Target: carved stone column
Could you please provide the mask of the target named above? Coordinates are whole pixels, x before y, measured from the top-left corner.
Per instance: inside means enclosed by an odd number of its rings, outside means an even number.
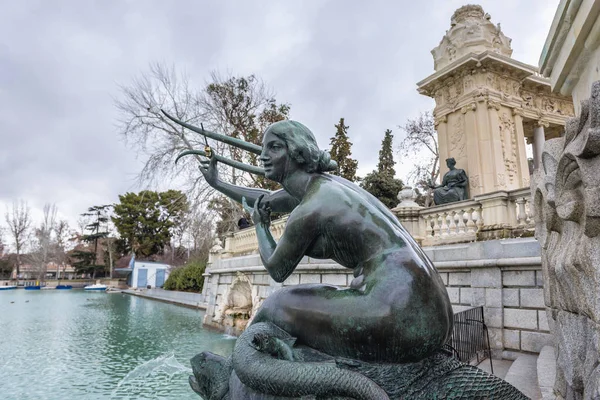
[[[459,162],[462,168],[468,171],[469,185],[468,192],[469,198],[482,193],[483,189],[481,175],[481,161],[478,136],[477,115],[477,102],[472,102],[462,107],[461,111],[464,121],[464,139],[466,142],[466,152],[464,156]]]
[[[447,172],[447,168],[444,161],[448,156],[448,145],[447,122],[447,115],[441,116],[435,116],[434,121],[434,125],[436,130],[438,134],[438,145],[440,172],[440,176],[442,176]]]
[[[519,187],[528,187],[530,183],[529,167],[527,161],[526,149],[526,145],[523,126],[523,108],[515,108],[512,113],[513,113],[516,131],[517,159],[520,165],[519,166],[520,175],[519,178]]]
[[[541,164],[541,157],[545,140],[545,135],[544,128],[549,126],[548,122],[541,120],[539,120],[537,126],[534,128],[533,143],[534,169],[537,169]]]

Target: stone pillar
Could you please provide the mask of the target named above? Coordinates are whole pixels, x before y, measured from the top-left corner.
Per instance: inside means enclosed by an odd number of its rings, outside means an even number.
[[[418,243],[420,246],[425,235],[425,231],[424,220],[421,220],[420,216],[420,212],[424,207],[420,206],[414,201],[417,196],[414,190],[409,186],[407,186],[399,192],[398,197],[400,203],[390,211],[396,216],[403,226]]]
[[[541,164],[541,157],[543,150],[543,145],[545,141],[545,136],[544,127],[548,127],[550,125],[546,122],[539,119],[538,124],[534,129],[533,142],[534,168],[534,169],[538,169]]]
[[[463,158],[464,164],[457,167],[466,170],[469,179],[468,198],[481,194],[483,188],[481,179],[481,171],[480,148],[478,135],[477,112],[477,102],[472,102],[461,108],[461,111],[464,115],[465,134],[466,146],[466,157]]]
[[[529,187],[530,183],[529,167],[528,165],[526,151],[526,145],[523,126],[523,110],[518,108],[513,109],[513,113],[516,131],[517,149],[517,161],[519,165],[520,176],[519,177],[520,187]]]
[[[445,163],[445,159],[448,158],[448,147],[447,124],[447,115],[441,116],[434,116],[434,122],[435,128],[438,134],[438,145],[439,157],[440,173],[440,177],[443,177],[446,172],[448,172],[448,169]]]
[[[500,190],[506,190],[507,180],[502,149],[502,142],[501,137],[499,112],[501,109],[501,103],[490,100],[487,103],[489,119],[489,127],[491,150],[492,151],[491,156],[488,162],[491,164],[492,170],[492,180],[485,182],[484,187],[487,189],[482,193],[488,193]]]

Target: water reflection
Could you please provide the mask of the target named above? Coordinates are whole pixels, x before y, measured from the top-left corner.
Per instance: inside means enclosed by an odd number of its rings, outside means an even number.
[[[188,386],[187,379],[190,372],[189,359],[200,351],[207,350],[226,355],[231,353],[235,341],[222,334],[202,329],[201,324],[203,313],[196,310],[120,294],[92,293],[80,291],[45,291],[37,292],[15,290],[0,292],[0,399],[199,399]]]

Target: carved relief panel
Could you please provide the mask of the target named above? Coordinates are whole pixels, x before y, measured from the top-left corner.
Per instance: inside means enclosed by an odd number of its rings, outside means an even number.
[[[505,169],[509,184],[514,184],[518,176],[518,160],[517,137],[514,119],[506,112],[502,112],[499,117],[499,132]]]
[[[449,132],[449,145],[448,147],[449,151],[448,153],[450,157],[460,158],[466,156],[466,140],[464,118],[463,113],[456,115],[454,120],[450,127]]]

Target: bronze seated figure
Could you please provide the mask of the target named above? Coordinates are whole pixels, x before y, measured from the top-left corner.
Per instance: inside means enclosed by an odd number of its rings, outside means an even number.
[[[348,288],[319,284],[299,285],[281,288],[266,299],[255,315],[251,324],[237,341],[233,356],[227,359],[206,352],[193,359],[194,375],[190,381],[192,388],[207,399],[277,399],[302,397],[374,399],[401,398],[411,392],[411,398],[428,398],[434,385],[414,385],[420,375],[430,380],[439,374],[437,393],[461,390],[455,377],[485,376],[489,384],[481,385],[482,393],[509,393],[514,398],[524,398],[516,389],[500,380],[458,362],[440,352],[452,330],[453,312],[445,286],[432,263],[392,213],[379,201],[360,187],[340,177],[325,173],[337,167],[326,152],[320,150],[311,131],[299,122],[285,120],[271,125],[264,133],[260,157],[266,178],[279,182],[284,189],[275,192],[231,185],[219,179],[217,168],[218,156],[214,155],[202,165],[201,170],[207,182],[218,191],[243,204],[252,215],[262,261],[270,276],[277,282],[282,282],[291,275],[304,256],[321,259],[332,259],[343,266],[353,270],[354,278]],[[276,243],[269,229],[271,212],[290,213],[285,231]],[[238,147],[258,153],[254,146],[237,142]],[[172,119],[202,134],[207,132]],[[181,154],[206,154],[199,150]]]
[[[433,190],[434,201],[435,205],[440,205],[464,200],[468,198],[467,190],[468,188],[468,178],[464,170],[455,168],[456,162],[454,158],[448,158],[446,161],[449,171],[443,176],[442,184],[438,186],[430,185]]]

